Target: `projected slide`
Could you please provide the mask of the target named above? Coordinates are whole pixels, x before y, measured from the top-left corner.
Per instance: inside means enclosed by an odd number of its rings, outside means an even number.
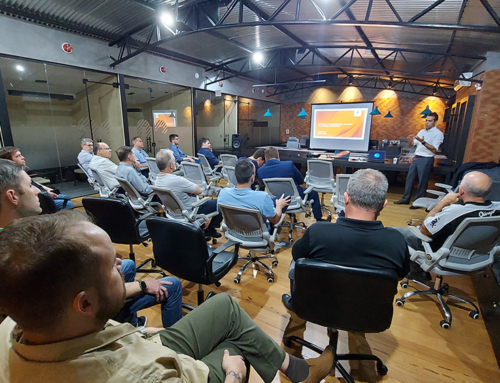
[[[352,150],[365,151],[368,149],[368,145],[371,123],[371,117],[370,113],[373,107],[373,103],[368,102],[364,103],[350,103],[330,104],[312,105],[310,144],[311,149],[344,150]]]

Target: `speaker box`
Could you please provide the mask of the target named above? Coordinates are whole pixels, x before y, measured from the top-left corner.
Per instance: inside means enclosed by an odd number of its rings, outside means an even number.
[[[232,148],[235,149],[241,149],[242,142],[241,135],[239,134],[232,134]]]
[[[369,150],[378,150],[379,145],[379,141],[376,139],[370,139],[369,142]]]

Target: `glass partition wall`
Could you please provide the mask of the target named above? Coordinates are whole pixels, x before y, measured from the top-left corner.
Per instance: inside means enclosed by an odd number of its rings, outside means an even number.
[[[250,147],[270,145],[279,145],[280,104],[247,98],[239,97],[238,102],[238,130],[242,137],[242,146],[246,148]],[[272,116],[263,116],[269,111]]]

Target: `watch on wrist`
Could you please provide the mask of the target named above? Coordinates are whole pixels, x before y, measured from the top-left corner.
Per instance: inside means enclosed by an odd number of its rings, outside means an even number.
[[[147,285],[145,281],[139,280],[138,282],[140,286],[141,291],[144,292],[147,290]]]
[[[426,141],[422,141],[422,145],[424,145],[425,147]]]

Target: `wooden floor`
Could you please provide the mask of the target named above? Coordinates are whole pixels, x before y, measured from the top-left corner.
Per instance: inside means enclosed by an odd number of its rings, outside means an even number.
[[[450,330],[443,330],[439,324],[442,315],[434,299],[426,297],[408,300],[403,308],[394,306],[394,315],[391,328],[383,333],[366,335],[340,332],[339,352],[373,353],[381,358],[390,370],[384,378],[378,377],[373,362],[347,362],[344,366],[349,370],[357,382],[374,382],[378,381],[411,383],[432,382],[500,382],[500,372],[482,319],[474,320],[468,316],[468,311],[452,305],[453,324]],[[204,287],[205,293],[211,291],[230,294],[270,337],[283,346],[282,339],[284,335],[297,334],[322,347],[328,344],[326,328],[304,322],[287,311],[281,302],[282,293],[289,293],[288,267],[291,260],[291,249],[282,249],[278,256],[279,264],[274,270],[276,276],[274,283],[268,283],[264,274],[247,269],[238,285],[232,281],[239,268],[239,263],[223,280],[220,289],[214,286]],[[396,188],[395,193],[388,195],[389,203],[379,217],[385,226],[404,226],[410,218],[424,218],[424,210],[409,210],[407,206],[395,205],[391,202],[400,198],[402,191]],[[470,298],[476,302],[475,292],[469,277],[448,277],[451,292]],[[196,284],[183,281],[183,302],[196,306]],[[161,327],[160,307],[156,307],[140,312],[148,317],[148,325]],[[152,244],[147,248],[139,245],[135,247],[138,262],[152,255]],[[306,358],[318,356],[313,351],[297,348],[286,351]],[[128,258],[128,246],[115,245],[118,254],[124,258]],[[278,373],[274,382],[290,382],[283,374]],[[253,383],[262,381],[253,370],[249,381]],[[334,377],[326,377],[325,382],[345,382]],[[301,219],[308,225],[313,223],[313,219],[306,219],[302,214]],[[399,286],[398,296],[407,291]],[[294,238],[299,239],[303,232],[297,232]],[[216,246],[226,241],[222,237]],[[139,274],[140,279],[149,276],[144,274]]]

